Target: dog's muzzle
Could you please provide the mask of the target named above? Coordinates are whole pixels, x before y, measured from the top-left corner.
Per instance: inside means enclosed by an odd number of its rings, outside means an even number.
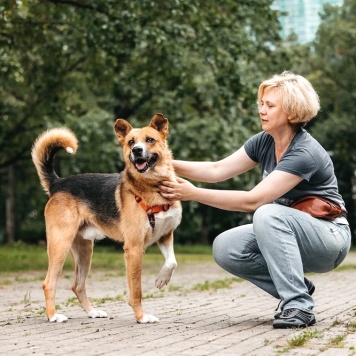
[[[152,153],[145,151],[142,147],[138,146],[134,146],[130,154],[130,160],[136,169],[139,173],[144,173],[148,171],[149,169],[154,168],[155,165],[159,157],[157,153]]]

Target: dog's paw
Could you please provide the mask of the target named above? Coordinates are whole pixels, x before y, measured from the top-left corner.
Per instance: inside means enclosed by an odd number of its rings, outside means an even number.
[[[55,322],[59,323],[67,321],[68,319],[65,315],[61,314],[54,314],[54,316],[53,316],[48,320],[51,322]]]
[[[156,317],[152,315],[143,315],[143,317],[139,320],[137,320],[138,323],[143,324],[150,323],[154,323],[159,322],[159,319]]]
[[[160,289],[161,288],[168,284],[174,271],[174,269],[162,268],[157,277],[155,282],[155,286]]]
[[[93,309],[94,310],[91,310],[88,314],[89,317],[92,318],[105,318],[107,317],[107,313],[105,311]]]
[[[170,279],[165,278],[161,278],[160,274],[158,277],[157,275],[157,278],[155,282],[155,286],[160,289],[169,283]]]

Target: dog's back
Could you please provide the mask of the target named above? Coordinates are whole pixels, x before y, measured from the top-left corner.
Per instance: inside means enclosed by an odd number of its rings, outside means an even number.
[[[49,187],[50,195],[52,196],[58,192],[67,193],[74,197],[88,206],[89,209],[102,220],[106,221],[110,219],[119,219],[119,208],[116,203],[115,192],[122,181],[122,173],[119,174],[82,174],[56,179]]]

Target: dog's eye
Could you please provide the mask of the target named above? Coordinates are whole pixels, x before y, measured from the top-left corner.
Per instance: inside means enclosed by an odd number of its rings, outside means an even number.
[[[133,146],[135,142],[132,138],[131,140],[128,141],[129,146]]]
[[[156,141],[153,139],[154,138],[149,137],[148,136],[146,140],[148,143],[152,143]]]

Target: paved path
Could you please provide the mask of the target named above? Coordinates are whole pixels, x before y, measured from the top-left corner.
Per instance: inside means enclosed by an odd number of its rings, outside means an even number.
[[[61,312],[71,319],[61,324],[47,322],[43,312],[44,302],[41,287],[43,273],[13,274],[1,276],[0,281],[0,355],[7,355],[146,355],[171,356],[182,355],[312,355],[335,356],[356,355],[356,269],[349,268],[324,274],[310,276],[316,286],[315,296],[317,325],[303,330],[273,330],[272,325],[273,314],[278,302],[249,283],[236,281],[212,262],[204,262],[198,266],[181,262],[171,281],[171,286],[160,292],[150,287],[154,284],[155,275],[149,273],[144,276],[145,311],[160,318],[160,323],[141,326],[134,321],[131,309],[124,300],[127,296],[123,293],[126,289],[125,279],[114,274],[92,271],[88,286],[88,292],[98,307],[109,312],[109,319],[89,319],[76,303],[70,290],[71,281],[66,274],[61,278],[57,300]],[[356,253],[351,253],[342,265],[356,265]]]

